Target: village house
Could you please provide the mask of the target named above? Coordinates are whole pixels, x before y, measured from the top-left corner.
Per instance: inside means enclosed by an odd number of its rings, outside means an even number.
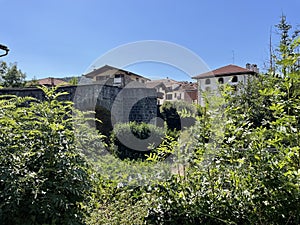
[[[252,65],[248,63],[245,68],[240,67],[235,65],[229,65],[222,67],[216,69],[205,73],[203,73],[193,77],[193,79],[197,79],[198,89],[198,101],[200,105],[204,105],[203,91],[204,92],[208,92],[215,91],[217,90],[219,85],[224,84],[229,84],[235,87],[239,83],[246,84],[250,78],[254,76],[259,73],[259,71],[256,65],[252,63]]]
[[[101,67],[90,72],[84,75],[85,78],[89,78],[93,80],[94,83],[102,83],[107,85],[120,87],[122,88],[132,82],[144,84],[148,81],[150,81],[151,80],[147,78],[129,71],[117,68],[109,65],[104,65],[106,66]]]
[[[162,105],[165,101],[176,101],[180,100],[185,101],[191,103],[197,103],[197,84],[195,83],[184,81],[176,81],[172,79],[166,78],[167,79],[154,80],[147,82],[146,85],[149,88],[154,88],[157,90],[159,98],[158,101],[158,105]]]

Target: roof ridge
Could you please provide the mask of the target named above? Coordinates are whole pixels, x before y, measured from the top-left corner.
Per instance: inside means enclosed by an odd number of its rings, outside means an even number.
[[[195,79],[202,78],[218,76],[221,76],[237,74],[256,74],[256,72],[243,67],[232,64],[229,64],[207,72],[199,74],[199,75],[193,77],[191,77]]]

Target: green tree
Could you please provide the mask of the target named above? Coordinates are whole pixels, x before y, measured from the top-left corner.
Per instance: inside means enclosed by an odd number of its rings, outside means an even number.
[[[68,82],[72,85],[78,85],[78,77],[74,77]]]
[[[35,76],[31,79],[32,80],[28,82],[27,81],[26,86],[31,87],[35,87],[39,86],[39,84],[37,79]]]
[[[26,74],[24,73],[19,69],[18,68],[16,63],[14,64],[10,64],[8,67],[7,63],[2,61],[1,63],[0,61],[0,75],[3,87],[21,87],[25,86],[26,81],[25,83]]]
[[[277,58],[276,59],[276,63],[281,69],[280,73],[284,76],[295,71],[299,71],[300,67],[299,59],[300,53],[299,55],[300,30],[297,29],[293,31],[291,31],[292,27],[292,25],[287,22],[286,17],[287,16],[282,15],[281,18],[280,23],[276,25],[280,35],[280,44],[277,50],[279,54]]]

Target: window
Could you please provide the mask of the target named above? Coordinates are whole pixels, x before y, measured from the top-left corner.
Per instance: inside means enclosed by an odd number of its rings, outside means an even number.
[[[122,82],[122,78],[125,76],[121,74],[115,74],[114,83],[115,84],[121,84]]]
[[[172,94],[167,94],[166,97],[167,100],[172,100]]]
[[[236,76],[235,75],[232,79],[233,84],[234,83],[238,82],[238,77]]]
[[[218,79],[218,83],[220,84],[224,84],[224,79],[222,77]]]
[[[206,79],[205,82],[206,85],[209,85],[211,83],[210,80],[211,79]]]

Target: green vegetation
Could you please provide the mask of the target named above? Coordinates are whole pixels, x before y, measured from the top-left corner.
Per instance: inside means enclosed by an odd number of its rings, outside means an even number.
[[[101,143],[101,136],[86,132],[86,126],[83,118],[73,116],[74,110],[71,102],[61,102],[56,99],[64,93],[55,93],[55,89],[42,88],[47,97],[47,101],[40,102],[31,98],[23,98],[11,96],[1,96],[0,103],[0,172],[0,223],[9,225],[22,224],[82,224],[87,211],[84,206],[90,195],[92,184],[90,168],[83,155],[85,143],[83,138],[78,144],[77,132],[82,136],[84,131],[91,141],[91,137],[98,137],[98,143]],[[73,127],[76,123],[76,133]]]
[[[16,63],[14,64],[7,65],[7,63],[2,61],[0,63],[0,78],[1,86],[6,87],[24,87],[26,83],[26,81],[25,83],[26,74],[17,68],[17,64]]]
[[[198,224],[300,224],[300,69],[298,65],[300,38],[298,34],[288,35],[291,28],[286,22],[284,17],[279,28],[282,32],[282,40],[278,49],[279,53],[276,57],[276,70],[271,68],[269,73],[258,76],[234,94],[230,86],[222,85],[221,96],[207,96],[207,106],[201,111],[189,106],[180,108],[177,112],[181,119],[193,117],[194,124],[179,131],[170,127],[168,131],[150,125],[133,123],[116,125],[111,136],[109,146],[103,141],[104,137],[89,126],[90,112],[82,113],[74,109],[71,102],[62,102],[57,100],[58,96],[65,93],[57,93],[55,89],[42,88],[47,97],[47,101],[41,102],[31,98],[21,98],[13,96],[1,96],[0,104],[0,224],[87,224],[91,225],[106,224],[112,225],[123,224],[191,225]],[[126,138],[131,136],[143,142],[143,160],[131,154],[135,151],[116,137]],[[167,119],[169,115],[167,111],[177,107],[169,104],[162,107]],[[161,141],[156,145],[149,137]]]
[[[191,104],[184,101],[172,101],[174,102],[169,101],[165,101],[161,107],[160,108],[160,113],[163,120],[166,121],[169,130],[176,130],[178,131],[183,129],[183,128],[191,126],[195,121],[194,120],[194,116],[197,115],[197,107]],[[183,117],[179,114],[183,112],[188,113],[191,115],[189,117],[185,116],[186,117]]]
[[[130,122],[128,123],[120,124],[116,124],[113,131],[111,135],[111,152],[116,156],[121,159],[145,159],[147,154],[151,151],[151,146],[158,146],[162,142],[164,135],[165,137],[165,132],[163,128],[156,127],[155,125],[143,123]]]

